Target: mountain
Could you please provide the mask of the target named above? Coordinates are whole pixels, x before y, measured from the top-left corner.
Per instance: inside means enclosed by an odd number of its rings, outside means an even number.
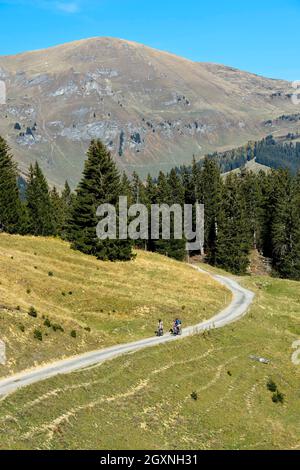
[[[292,88],[288,82],[265,78],[220,65],[195,62],[132,42],[111,38],[92,38],[38,51],[0,57],[0,79],[5,81],[7,86],[7,104],[0,106],[0,134],[7,139],[19,164],[21,170],[24,175],[29,163],[38,160],[50,181],[60,186],[67,177],[73,187],[79,179],[88,145],[92,138],[101,138],[110,148],[120,168],[130,172],[136,170],[143,175],[150,171],[153,175],[160,169],[167,170],[173,166],[190,162],[194,154],[199,159],[207,153],[240,145],[252,139],[258,139],[269,133],[274,121],[280,130],[280,116],[296,113],[290,97]]]

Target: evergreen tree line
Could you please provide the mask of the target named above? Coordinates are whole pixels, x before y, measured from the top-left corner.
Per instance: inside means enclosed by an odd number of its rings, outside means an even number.
[[[295,175],[300,169],[300,142],[295,141],[300,135],[290,133],[285,136],[277,140],[271,135],[259,141],[250,141],[245,145],[223,152],[216,152],[207,155],[207,158],[215,161],[218,165],[222,173],[226,173],[236,169],[244,167],[246,163],[254,159],[259,163],[275,169],[285,168]],[[191,171],[191,166],[182,166],[176,169],[179,174],[187,171]],[[203,166],[204,159],[197,162],[199,166]],[[282,141],[283,140],[288,140],[288,142]]]
[[[8,233],[25,235],[30,234],[37,236],[60,236],[63,238],[67,238],[67,222],[74,197],[67,182],[61,195],[55,187],[50,189],[46,179],[37,163],[30,165],[25,187],[22,179],[22,185],[20,189],[20,178],[18,174],[17,166],[14,162],[8,146],[4,139],[0,137],[0,230]]]
[[[233,149],[222,152],[216,152],[206,155],[205,159],[206,158],[213,160],[217,163],[220,169],[221,173],[226,173],[236,169],[244,166],[248,161],[253,160],[256,156],[256,149],[258,142],[250,141],[247,144]],[[176,171],[180,174],[180,173],[193,170],[191,166],[179,166],[181,167],[176,167]],[[202,167],[204,163],[204,159],[198,161],[198,166]]]
[[[286,169],[273,170],[269,173],[261,172],[257,174],[243,170],[240,175],[231,173],[226,178],[221,176],[220,169],[217,162],[207,157],[201,167],[194,161],[191,171],[181,172],[180,177],[185,190],[185,201],[191,203],[198,201],[205,204],[205,248],[206,258],[209,263],[238,274],[245,273],[250,263],[250,254],[253,249],[257,249],[262,255],[271,258],[274,271],[280,277],[300,280],[300,174],[294,175]]]
[[[293,175],[287,170],[273,170],[268,174],[261,171],[258,175],[244,171],[239,175],[230,174],[227,178],[222,178],[218,163],[207,156],[201,167],[194,161],[191,168],[182,168],[180,174],[175,168],[168,173],[160,172],[156,181],[150,176],[143,182],[135,172],[130,179],[124,174],[120,174],[110,154],[101,141],[93,141],[88,151],[82,178],[74,195],[67,183],[61,195],[56,188],[50,189],[38,164],[29,167],[24,201],[20,196],[17,182],[18,173],[6,142],[0,138],[0,229],[9,233],[31,234],[37,236],[59,236],[70,241],[74,248],[104,260],[130,260],[133,256],[133,242],[129,240],[100,240],[96,233],[97,220],[96,211],[101,203],[110,203],[118,207],[119,195],[127,195],[129,204],[143,203],[150,209],[151,204],[188,204],[203,203],[205,207],[205,254],[207,262],[235,273],[244,274],[249,266],[251,249],[257,248],[263,255],[272,259],[273,269],[283,278],[300,279],[300,175]],[[185,240],[174,240],[174,227],[172,223],[171,240],[139,240],[134,243],[136,247],[163,254],[181,260],[185,258]]]
[[[200,167],[194,160],[191,168],[182,169],[179,174],[175,168],[166,174],[161,171],[155,182],[149,175],[144,183],[135,172],[130,182],[124,175],[124,187],[132,203],[139,202],[149,206],[153,204],[188,204],[203,203],[205,207],[205,244],[204,248],[206,261],[212,265],[223,268],[237,274],[246,273],[250,263],[251,251],[256,248],[263,256],[270,258],[275,272],[281,277],[300,280],[300,174],[294,175],[286,169],[272,170],[269,174],[261,171],[257,174],[243,170],[240,175],[230,173],[226,178],[222,176],[218,163],[207,156]],[[171,235],[171,240],[141,241],[137,246],[182,260],[186,256],[184,240],[174,240]]]
[[[291,173],[296,174],[300,169],[300,142],[286,142],[284,143],[276,141],[271,135],[256,144],[256,161],[260,163],[275,169],[284,168],[288,169]],[[289,139],[293,139],[293,135],[291,134],[287,136]]]

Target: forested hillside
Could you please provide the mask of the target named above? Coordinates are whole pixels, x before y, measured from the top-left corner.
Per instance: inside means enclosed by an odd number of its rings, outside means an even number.
[[[130,180],[125,174],[121,176],[109,152],[100,140],[91,142],[82,178],[75,194],[71,193],[67,182],[61,195],[55,188],[51,190],[38,164],[30,167],[24,201],[20,196],[17,181],[17,170],[3,138],[0,142],[0,220],[2,231],[10,233],[29,234],[37,236],[58,236],[71,242],[73,248],[96,257],[101,260],[132,260],[134,246],[181,260],[186,258],[186,243],[184,238],[179,240],[174,238],[174,218],[172,218],[171,235],[169,240],[152,240],[150,235],[134,242],[127,240],[99,240],[96,235],[96,210],[99,204],[109,202],[117,207],[119,195],[128,195],[129,204],[140,202],[149,208],[152,204],[190,204],[194,206],[198,202],[205,204],[205,258],[208,263],[238,274],[246,273],[250,263],[250,253],[254,248],[271,259],[274,273],[285,278],[300,279],[300,175],[295,175],[285,169],[274,170],[268,174],[261,172],[255,174],[244,170],[240,175],[229,174],[225,179],[221,177],[220,169],[215,159],[207,157],[201,166],[194,162],[191,168],[182,168],[180,174],[174,169],[167,173],[161,172],[155,182],[150,175],[143,182],[135,172]],[[261,147],[277,147],[272,138],[262,141]],[[248,153],[261,148],[248,145]],[[295,149],[299,153],[299,144]],[[148,228],[150,234],[151,223]]]
[[[217,152],[207,155],[207,158],[214,160],[218,165],[222,173],[226,173],[239,168],[243,168],[248,162],[254,160],[258,163],[274,169],[284,168],[288,169],[291,173],[296,174],[300,169],[300,134],[296,133],[288,133],[287,135],[276,137],[270,135],[259,141],[250,141],[245,145],[222,152]],[[180,173],[184,171],[185,167],[181,167],[176,170]],[[201,168],[205,159],[201,159],[198,164]]]

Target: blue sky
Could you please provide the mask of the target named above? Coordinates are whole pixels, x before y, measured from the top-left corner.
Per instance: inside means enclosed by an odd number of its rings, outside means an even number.
[[[300,80],[299,42],[300,0],[222,0],[207,1],[195,0],[5,0],[0,0],[0,54],[11,54],[28,50],[38,49],[74,40],[96,36],[111,36],[132,40],[195,60],[222,63],[267,76],[292,80]]]

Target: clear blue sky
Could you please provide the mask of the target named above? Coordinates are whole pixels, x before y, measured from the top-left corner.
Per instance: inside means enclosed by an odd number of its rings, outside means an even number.
[[[0,54],[10,54],[28,50],[38,49],[74,40],[96,36],[111,36],[132,40],[195,60],[221,63],[275,78],[300,80],[299,42],[300,0],[213,0],[60,0],[0,0]]]

